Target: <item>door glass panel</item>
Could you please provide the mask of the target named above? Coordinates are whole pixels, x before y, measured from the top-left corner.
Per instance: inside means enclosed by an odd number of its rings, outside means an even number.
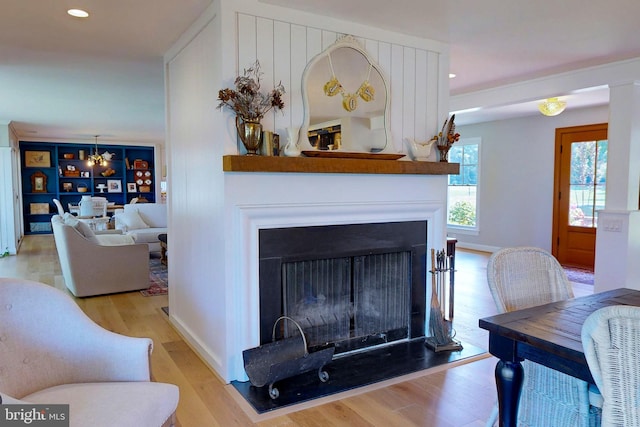
[[[604,209],[605,203],[607,158],[608,144],[607,140],[596,141],[572,142],[571,148],[570,190],[569,211],[569,226],[596,228],[597,222],[597,210]]]

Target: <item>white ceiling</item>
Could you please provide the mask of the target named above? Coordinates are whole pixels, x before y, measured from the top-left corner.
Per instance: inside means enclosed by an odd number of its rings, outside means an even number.
[[[58,140],[93,139],[92,135],[101,135],[100,139],[130,142],[162,142],[164,138],[164,92],[162,56],[179,36],[210,4],[212,0],[55,0],[2,0],[0,19],[0,122],[12,122],[19,137]],[[383,29],[446,42],[451,44],[451,71],[458,75],[450,83],[453,96],[582,68],[640,56],[640,37],[636,37],[640,3],[636,0],[617,0],[610,2],[561,1],[442,0],[260,0],[269,3],[375,26]],[[469,122],[536,113],[536,101],[464,115]],[[608,102],[608,91],[604,89],[570,95],[570,108]],[[85,20],[69,17],[65,10],[71,5],[85,7],[92,15]]]

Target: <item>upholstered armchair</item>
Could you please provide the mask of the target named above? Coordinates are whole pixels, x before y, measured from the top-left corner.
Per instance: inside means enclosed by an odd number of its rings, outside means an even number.
[[[82,297],[144,289],[149,286],[149,253],[147,244],[136,244],[132,237],[120,234],[97,234],[86,224],[69,214],[64,216],[54,215],[51,220],[55,241],[65,285],[75,296]]]
[[[153,342],[147,338],[128,337],[111,332],[94,323],[67,294],[51,286],[22,279],[0,278],[0,395],[3,403],[46,404],[69,404],[71,427],[103,426],[134,427],[146,426],[155,427],[174,425],[179,395],[178,387],[171,384],[152,382],[150,376],[150,356]]]

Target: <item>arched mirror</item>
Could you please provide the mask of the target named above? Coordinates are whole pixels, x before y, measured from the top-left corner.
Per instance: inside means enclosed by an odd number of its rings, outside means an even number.
[[[345,36],[316,56],[308,63],[303,74],[302,92],[305,115],[300,137],[303,149],[371,153],[386,152],[392,148],[389,131],[389,86],[379,67],[355,38],[351,36]]]

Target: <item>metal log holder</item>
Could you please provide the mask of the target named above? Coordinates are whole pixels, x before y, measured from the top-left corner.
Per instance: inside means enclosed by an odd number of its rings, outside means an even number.
[[[273,323],[272,342],[255,348],[244,350],[243,357],[245,370],[252,385],[258,387],[269,385],[269,396],[273,399],[279,398],[279,390],[273,386],[275,382],[316,369],[318,370],[318,376],[321,382],[328,382],[329,374],[322,368],[332,360],[335,349],[334,345],[309,353],[305,335],[299,324],[291,318],[286,316],[281,316]],[[285,319],[291,321],[297,328],[300,336],[276,340],[276,331],[278,323]]]
[[[438,251],[431,249],[432,257],[432,268],[430,272],[432,275],[432,292],[436,293],[432,298],[430,322],[430,328],[431,336],[425,339],[425,345],[429,348],[436,352],[445,351],[454,351],[461,350],[463,347],[459,341],[453,339],[455,332],[452,327],[454,312],[454,255],[451,253],[447,255],[444,250]]]

